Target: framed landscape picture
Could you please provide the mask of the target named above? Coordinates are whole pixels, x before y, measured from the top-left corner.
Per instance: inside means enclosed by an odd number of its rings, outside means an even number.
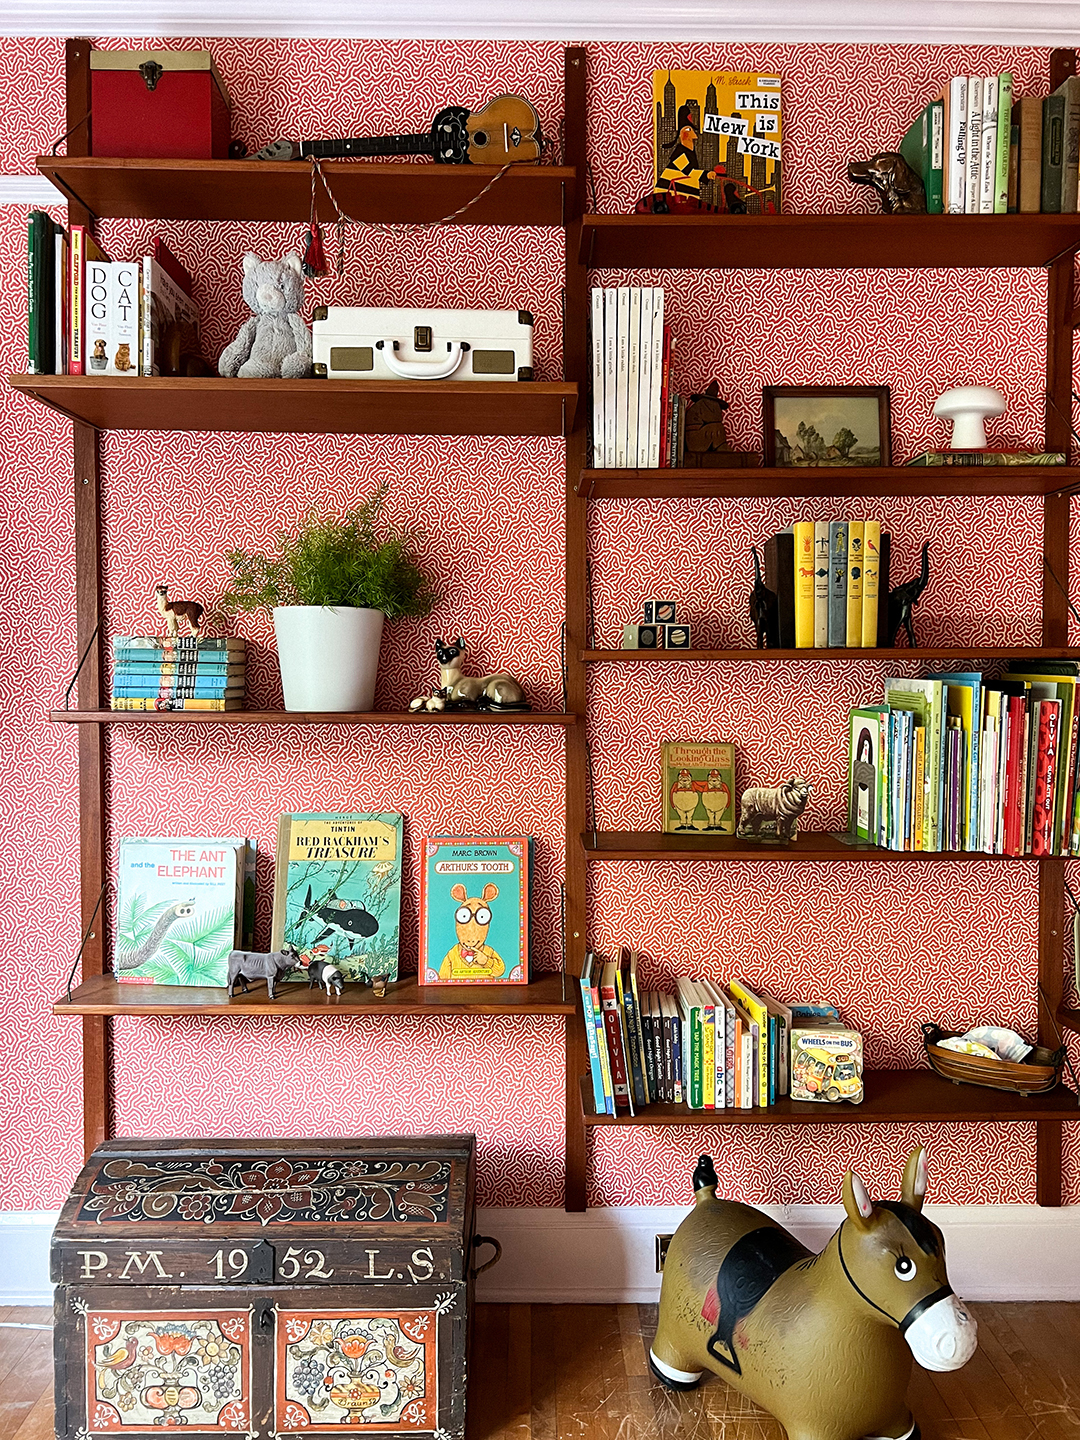
[[[890,466],[890,394],[888,386],[772,386],[763,388],[763,413],[764,465],[781,468]]]

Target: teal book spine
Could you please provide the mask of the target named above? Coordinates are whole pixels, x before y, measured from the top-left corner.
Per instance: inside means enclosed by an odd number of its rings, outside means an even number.
[[[848,537],[848,521],[831,521],[830,526],[829,542],[830,552],[829,606],[828,642],[830,648],[846,648],[847,640]]]
[[[607,1112],[597,1036],[597,1027],[591,987],[591,968],[594,957],[590,954],[586,959],[586,963],[579,980],[581,990],[586,1037],[589,1054],[595,1113],[601,1115]]]

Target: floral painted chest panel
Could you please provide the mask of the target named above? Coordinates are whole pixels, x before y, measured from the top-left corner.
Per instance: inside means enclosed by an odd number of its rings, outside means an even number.
[[[401,1139],[311,1141],[110,1142],[96,1151],[76,1182],[54,1234],[52,1260],[56,1290],[57,1436],[159,1434],[162,1427],[182,1427],[189,1433],[276,1437],[351,1432],[444,1439],[464,1433],[465,1361],[472,1293],[474,1154],[471,1135]]]

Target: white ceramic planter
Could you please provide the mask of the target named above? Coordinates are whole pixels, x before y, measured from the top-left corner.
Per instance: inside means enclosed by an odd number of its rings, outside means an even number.
[[[372,710],[384,616],[383,611],[350,607],[317,607],[291,606],[274,608],[273,614],[286,711],[365,712]]]

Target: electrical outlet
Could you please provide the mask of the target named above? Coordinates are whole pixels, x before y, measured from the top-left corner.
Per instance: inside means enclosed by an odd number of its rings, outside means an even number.
[[[655,1239],[655,1267],[656,1273],[662,1273],[664,1269],[668,1248],[673,1237],[669,1234],[656,1234]]]

